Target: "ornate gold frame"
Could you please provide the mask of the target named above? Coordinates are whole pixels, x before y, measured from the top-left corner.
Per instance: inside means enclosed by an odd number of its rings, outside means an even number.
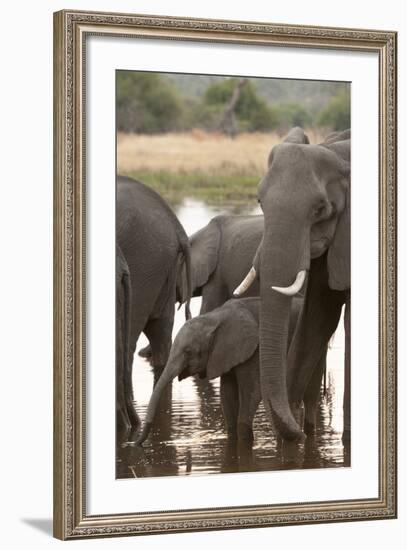
[[[54,535],[59,539],[209,530],[371,519],[396,518],[396,200],[396,33],[386,31],[296,26],[276,24],[72,11],[61,11],[54,14],[54,356]],[[86,35],[95,34],[185,40],[327,48],[376,52],[379,57],[380,134],[379,139],[380,185],[379,210],[380,214],[379,307],[379,497],[375,499],[297,504],[241,507],[95,516],[86,515],[85,499],[84,440],[85,434],[84,365],[85,327],[85,241],[84,222],[85,208],[84,175],[83,79],[84,71],[83,52]]]

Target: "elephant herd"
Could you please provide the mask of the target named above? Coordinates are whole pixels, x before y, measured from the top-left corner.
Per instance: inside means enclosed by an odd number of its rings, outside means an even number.
[[[350,131],[336,132],[328,136],[322,144],[311,144],[302,128],[293,128],[282,143],[274,146],[269,156],[267,170],[258,187],[258,200],[264,213],[260,216],[216,216],[206,226],[188,238],[180,222],[165,201],[152,189],[132,179],[118,176],[117,183],[116,305],[116,382],[117,424],[119,429],[140,429],[137,443],[142,444],[149,434],[162,392],[178,376],[179,381],[192,375],[210,380],[220,377],[220,398],[228,437],[253,441],[253,418],[262,400],[274,434],[283,440],[301,442],[315,430],[316,412],[329,342],[338,325],[344,307],[345,334],[343,440],[350,437]],[[150,345],[140,353],[148,357],[156,373],[160,374],[153,390],[142,427],[134,406],[131,365],[141,331],[147,336]],[[186,321],[172,342],[175,304],[185,304]],[[194,296],[202,296],[200,315],[191,319],[190,300]]]

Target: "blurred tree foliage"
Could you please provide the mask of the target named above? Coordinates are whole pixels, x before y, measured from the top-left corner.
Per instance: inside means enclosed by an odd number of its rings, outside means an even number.
[[[182,129],[181,121],[183,110],[182,98],[174,85],[158,73],[147,73],[124,71],[119,71],[117,77],[117,96],[116,100],[117,108],[117,127],[119,131],[150,134],[160,133]]]
[[[304,128],[313,125],[313,118],[310,112],[303,106],[299,104],[295,103],[283,103],[275,108],[278,118],[278,123],[279,129],[285,131],[294,126],[299,126]]]
[[[240,131],[259,131],[270,130],[276,128],[278,123],[278,119],[275,113],[267,104],[265,100],[258,95],[252,82],[248,81],[242,89],[235,111],[238,127]],[[210,85],[203,96],[201,104],[196,107],[199,112],[200,108],[205,115],[203,117],[198,115],[201,123],[209,129],[214,129],[219,126],[220,119],[237,85],[238,79],[234,78],[229,78]]]
[[[150,134],[183,131],[199,128],[210,131],[218,130],[222,116],[239,79],[225,77],[182,75],[124,71],[119,71],[117,75],[117,127],[119,131]],[[235,114],[238,131],[245,132],[278,130],[283,133],[293,126],[311,127],[316,126],[328,127],[333,130],[340,130],[350,127],[350,105],[349,88],[348,84],[299,81],[287,81],[275,79],[250,79],[243,88],[235,109]]]
[[[341,92],[331,99],[331,100],[325,108],[321,110],[318,118],[318,122],[320,126],[328,127],[335,131],[340,130],[344,130],[350,127],[351,122],[350,117],[351,116],[350,109],[350,101],[349,94],[342,90]]]

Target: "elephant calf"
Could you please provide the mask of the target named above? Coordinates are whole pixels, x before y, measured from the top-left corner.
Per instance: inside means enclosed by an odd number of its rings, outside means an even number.
[[[141,444],[148,436],[162,392],[177,375],[179,380],[195,375],[207,379],[221,378],[221,402],[227,430],[229,436],[249,440],[253,439],[252,423],[261,399],[259,368],[259,297],[240,299],[233,299],[212,311],[194,318],[185,323],[178,333],[174,341],[167,364],[155,387],[149,403],[144,426],[137,443]],[[292,315],[290,321],[290,331],[294,330],[302,302],[300,298],[293,301]]]

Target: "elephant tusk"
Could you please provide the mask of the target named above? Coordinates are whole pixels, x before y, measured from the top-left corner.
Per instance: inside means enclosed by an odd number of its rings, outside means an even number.
[[[240,285],[234,290],[233,295],[234,297],[238,297],[247,291],[254,281],[256,277],[256,271],[254,267],[252,267]]]
[[[298,293],[301,289],[304,283],[306,275],[306,272],[307,271],[303,270],[299,272],[298,273],[294,282],[291,286],[287,287],[282,287],[272,286],[271,288],[276,291],[282,294],[289,296],[293,296]]]

